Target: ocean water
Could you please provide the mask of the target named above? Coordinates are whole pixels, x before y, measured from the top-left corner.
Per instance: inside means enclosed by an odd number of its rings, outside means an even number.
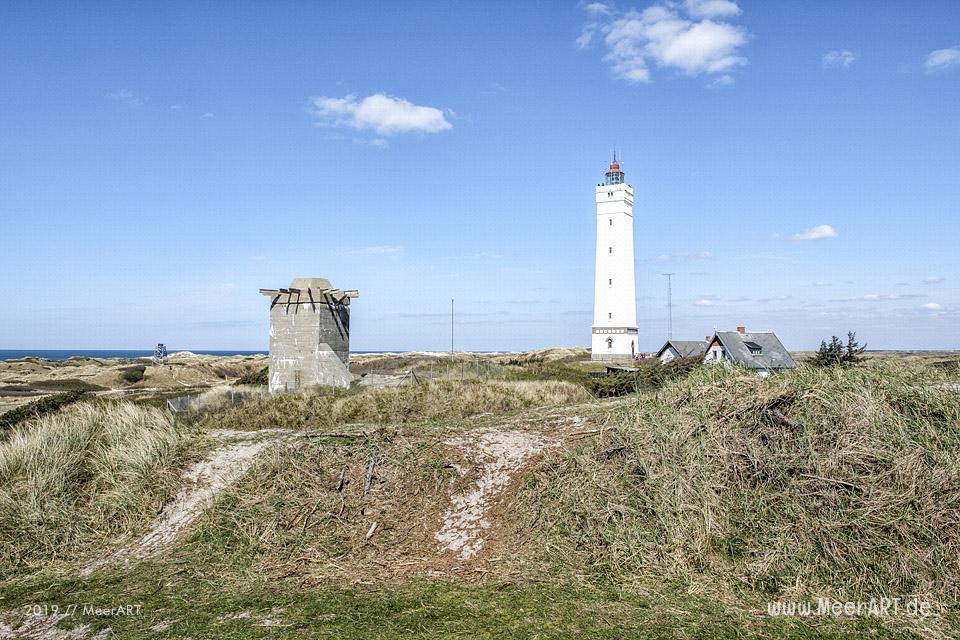
[[[65,360],[74,356],[94,358],[133,358],[152,357],[154,352],[150,350],[49,350],[36,349],[28,350],[0,350],[0,360],[9,360],[30,357],[42,358],[50,360]],[[257,351],[227,350],[223,351],[215,350],[200,350],[182,349],[179,351],[190,351],[195,354],[224,356],[266,354],[267,350]],[[172,354],[177,351],[168,349],[168,354]]]
[[[42,358],[50,360],[64,360],[74,357],[103,358],[144,358],[153,356],[153,350],[46,350],[39,349],[13,350],[6,350],[0,349],[0,361],[18,359],[28,357]],[[238,350],[201,350],[185,349],[173,350],[168,348],[168,355],[181,351],[189,351],[196,354],[223,356],[268,354],[267,350],[254,351]],[[391,353],[391,351],[378,350],[376,351],[353,351],[352,353],[360,354],[367,353]]]

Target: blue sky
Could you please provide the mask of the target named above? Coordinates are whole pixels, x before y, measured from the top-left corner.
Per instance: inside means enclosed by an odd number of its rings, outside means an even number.
[[[323,276],[362,293],[353,308],[353,349],[448,349],[450,298],[457,299],[457,347],[482,351],[590,344],[595,226],[593,193],[615,145],[634,191],[640,348],[655,349],[666,336],[666,271],[674,272],[674,338],[696,338],[735,325],[776,330],[790,349],[816,348],[822,338],[854,329],[873,348],[959,348],[960,305],[960,4],[953,2],[775,2],[712,0],[652,3],[1,3],[0,11],[0,179],[0,348],[149,348],[159,340],[177,349],[261,349],[267,343],[267,308],[257,289],[284,286],[295,276]]]

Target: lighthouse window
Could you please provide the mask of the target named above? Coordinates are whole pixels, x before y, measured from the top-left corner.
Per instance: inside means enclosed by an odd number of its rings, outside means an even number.
[[[608,285],[612,285],[612,278],[610,279],[608,279]]]
[[[613,343],[613,339],[611,338],[607,338],[606,343],[607,341],[607,347],[608,349],[612,349]]]
[[[609,247],[608,249],[608,253],[611,254],[612,254],[612,247]]]
[[[611,219],[609,219],[609,226],[612,226],[613,222],[613,220]]]
[[[608,319],[612,319],[612,312],[610,313],[608,313]]]

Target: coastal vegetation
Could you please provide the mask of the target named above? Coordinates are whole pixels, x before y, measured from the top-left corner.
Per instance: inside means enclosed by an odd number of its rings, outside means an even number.
[[[955,611],[960,598],[960,370],[951,358],[874,358],[840,367],[802,366],[765,378],[735,368],[680,361],[599,379],[595,362],[520,356],[491,356],[461,380],[451,365],[434,377],[390,388],[315,389],[269,397],[211,392],[197,411],[178,414],[123,400],[87,400],[18,423],[0,445],[0,611],[31,602],[99,601],[120,593],[146,607],[140,618],[77,617],[95,631],[109,626],[118,637],[146,637],[157,624],[171,637],[328,637],[491,635],[624,637],[953,637],[960,627]],[[463,444],[483,433],[527,433],[546,443],[489,505],[483,552],[463,561],[440,549],[435,536],[453,496],[485,478],[493,449],[477,458]],[[146,533],[178,493],[194,485],[184,478],[211,453],[249,446],[240,437],[272,442],[237,481],[226,486],[162,554],[129,565],[108,564],[88,575],[81,570]],[[770,601],[861,600],[882,596],[923,598],[935,608],[930,617],[769,617],[765,607]],[[184,607],[194,598],[205,607]],[[410,359],[398,369],[418,368]]]

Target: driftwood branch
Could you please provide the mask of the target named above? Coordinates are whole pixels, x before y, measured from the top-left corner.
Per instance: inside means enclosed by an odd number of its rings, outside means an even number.
[[[801,477],[818,480],[820,481],[837,484],[851,488],[859,490],[861,488],[856,485],[842,480],[824,477],[816,475],[810,474],[801,474]]]
[[[374,466],[375,466],[375,459],[371,458],[368,465],[366,475],[366,479],[364,487],[364,496],[368,493],[372,482]]]
[[[770,409],[765,412],[768,416],[781,424],[793,430],[798,430],[802,428],[802,425],[798,422],[787,417],[779,411],[775,409]]]
[[[576,432],[569,434],[569,437],[586,437],[600,434],[602,431],[602,429],[595,429],[591,430]]]
[[[365,537],[368,540],[373,536],[379,526],[377,521],[374,521],[368,530]]]

